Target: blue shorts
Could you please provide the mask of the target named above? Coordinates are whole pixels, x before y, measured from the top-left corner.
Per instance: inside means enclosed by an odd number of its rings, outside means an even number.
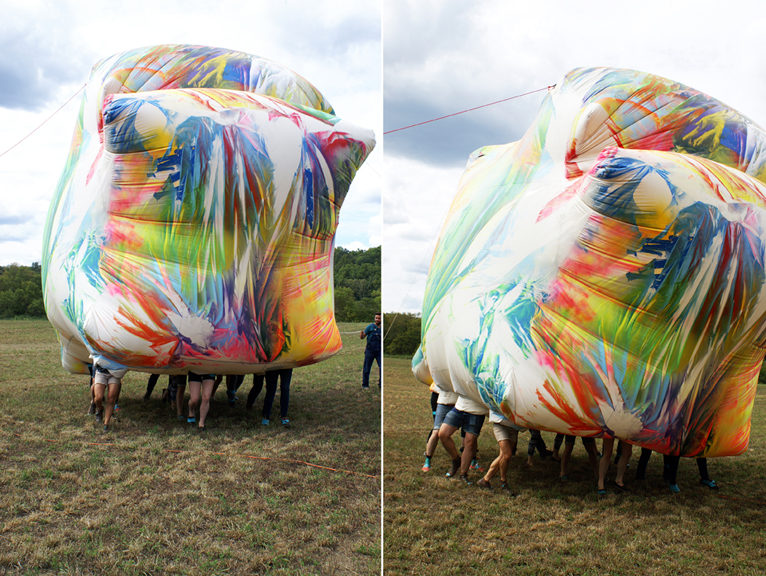
[[[460,411],[453,407],[446,416],[443,423],[456,428],[461,428],[466,432],[478,436],[480,433],[486,415],[478,415]]]
[[[453,405],[437,404],[433,429],[438,431],[441,425],[449,411],[455,406]]]

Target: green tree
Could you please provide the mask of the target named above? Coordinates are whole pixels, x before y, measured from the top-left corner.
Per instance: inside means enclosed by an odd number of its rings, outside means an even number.
[[[394,314],[396,313],[386,313],[384,316],[384,324],[386,327],[384,334],[384,345],[383,350],[386,355],[398,355],[413,356],[420,344],[421,338],[421,319],[419,315],[406,313]]]
[[[353,291],[349,288],[341,286],[334,289],[335,311],[335,316],[337,321],[344,322],[354,321],[357,313],[356,306],[356,302],[354,298]]]
[[[376,313],[380,312],[381,294],[381,246],[361,250],[351,251],[341,247],[336,248],[334,254],[334,269],[335,313],[337,321],[372,321]]]
[[[38,263],[34,263],[29,267],[16,264],[0,267],[0,317],[7,318],[22,315],[45,316],[41,283],[41,270]]]

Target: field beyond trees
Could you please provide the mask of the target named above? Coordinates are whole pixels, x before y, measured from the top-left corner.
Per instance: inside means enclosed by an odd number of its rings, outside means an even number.
[[[47,320],[3,320],[0,329],[0,574],[105,574],[114,575],[179,574],[370,575],[380,572],[380,395],[377,389],[360,390],[364,343],[357,334],[364,324],[340,324],[344,347],[338,355],[319,364],[294,370],[290,399],[291,430],[279,426],[279,392],[272,412],[271,427],[260,426],[263,392],[250,412],[243,407],[252,382],[248,376],[234,408],[229,408],[223,383],[212,403],[205,434],[176,419],[175,410],[160,401],[168,377],[161,377],[150,401],[142,402],[148,375],[132,372],[125,377],[114,429],[105,435],[86,412],[89,404],[88,376],[67,374],[60,365],[58,342]]]
[[[635,447],[625,479],[629,491],[626,495],[613,490],[599,499],[584,449],[578,441],[573,453],[567,483],[558,479],[559,464],[534,457],[534,469],[525,468],[528,433],[519,434],[519,449],[509,468],[509,481],[517,495],[514,499],[498,490],[492,493],[444,477],[450,461],[442,446],[437,448],[430,473],[421,472],[427,432],[432,424],[429,388],[413,379],[408,358],[385,357],[384,450],[384,562],[386,575],[461,575],[500,574],[527,575],[700,575],[705,574],[766,575],[766,385],[759,384],[753,413],[750,447],[744,456],[708,459],[711,476],[721,485],[717,492],[700,485],[697,467],[692,459],[682,459],[678,474],[679,494],[672,494],[662,480],[662,457],[655,454],[650,462],[646,481],[633,480],[639,452]],[[498,452],[492,429],[485,424],[479,439],[480,463],[486,467]],[[543,436],[550,450],[555,435],[544,431]],[[473,471],[469,477],[475,482],[481,475]],[[492,483],[499,490],[498,477]]]

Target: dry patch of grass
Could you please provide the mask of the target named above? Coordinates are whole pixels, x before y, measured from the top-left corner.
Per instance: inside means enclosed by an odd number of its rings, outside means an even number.
[[[0,573],[17,574],[378,574],[380,565],[380,393],[360,390],[364,342],[355,334],[343,335],[344,349],[330,361],[294,370],[290,402],[291,431],[278,426],[278,397],[272,413],[272,427],[260,427],[261,394],[252,413],[244,410],[244,399],[252,384],[249,377],[240,390],[237,408],[229,408],[223,384],[211,407],[205,436],[175,420],[175,412],[158,399],[168,379],[162,376],[149,403],[142,400],[148,375],[129,373],[124,381],[118,419],[111,433],[104,435],[85,413],[89,404],[87,376],[67,374],[60,366],[58,345],[51,327],[46,321],[0,321],[0,553]],[[340,325],[342,333],[361,329],[360,324]]]
[[[695,462],[682,458],[678,478],[682,493],[673,496],[661,480],[662,459],[656,454],[649,465],[647,481],[632,480],[639,450],[635,450],[626,479],[631,491],[627,494],[611,493],[599,500],[584,450],[578,441],[570,465],[569,483],[558,480],[558,463],[541,461],[536,454],[534,469],[525,468],[527,434],[520,434],[519,451],[509,470],[509,481],[519,496],[512,498],[444,478],[450,460],[441,446],[437,449],[430,474],[421,472],[427,432],[432,423],[428,388],[413,379],[408,359],[385,357],[384,448],[384,561],[386,574],[448,575],[495,574],[534,575],[632,575],[765,574],[766,550],[763,545],[766,520],[766,386],[760,385],[753,414],[750,448],[744,456],[708,460],[710,471],[722,488],[717,493],[701,486]],[[497,446],[490,428],[485,426],[479,440],[480,461],[486,466],[497,455]],[[555,435],[542,433],[550,449]]]

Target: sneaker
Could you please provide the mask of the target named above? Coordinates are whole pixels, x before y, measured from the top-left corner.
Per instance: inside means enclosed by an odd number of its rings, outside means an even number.
[[[195,424],[196,422],[196,417],[192,417],[187,417],[187,423],[190,424]]]
[[[182,421],[186,419],[183,415],[177,415],[177,420]]]
[[[368,386],[364,386],[363,384],[362,389],[365,390],[369,390],[369,384]]]
[[[104,425],[103,428],[103,433],[108,433],[109,431],[110,430],[108,425]]]
[[[281,421],[282,426],[286,428],[291,428],[291,424],[288,418],[282,418]]]
[[[480,472],[484,472],[485,470],[479,463],[477,459],[473,459],[470,466],[470,469],[473,470]]]
[[[513,496],[515,496],[515,494],[510,488],[510,487],[507,482],[503,482],[500,489],[504,492],[508,493],[508,495]]]
[[[457,458],[452,461],[452,462],[450,470],[446,473],[446,478],[451,478],[455,476],[459,470],[460,468],[461,462],[461,458]]]
[[[269,419],[267,419],[263,418],[261,423],[263,427],[264,426],[269,426]]]
[[[96,412],[96,404],[92,402],[87,413],[87,415],[94,415]]]
[[[680,489],[677,484],[668,484],[669,488],[672,493],[679,493],[681,492]]]
[[[103,410],[99,411],[98,410],[95,414],[95,419],[97,423],[101,423],[103,419]]]
[[[120,411],[120,407],[119,404],[115,404],[114,410],[115,414],[116,412]]]
[[[462,474],[460,477],[460,479],[463,483],[464,485],[468,486],[473,485],[473,482],[470,481],[467,474]]]
[[[227,391],[227,397],[229,406],[233,408],[236,404],[236,402],[238,398],[235,393]]]
[[[493,489],[490,482],[485,480],[486,479],[482,478],[478,480],[477,485],[481,488],[491,491],[493,491]]]
[[[719,487],[714,480],[710,479],[700,479],[700,484],[709,488],[713,490],[717,490],[720,488]]]
[[[431,467],[431,462],[429,457],[426,457],[425,462],[422,468],[422,471],[425,472],[429,472]]]

